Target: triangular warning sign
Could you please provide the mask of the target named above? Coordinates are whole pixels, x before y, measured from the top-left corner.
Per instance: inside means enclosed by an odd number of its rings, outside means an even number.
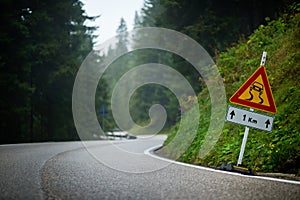
[[[266,71],[264,66],[260,66],[250,77],[236,92],[230,99],[230,102],[255,109],[273,113],[276,113],[277,111],[276,107],[272,93],[267,76]]]

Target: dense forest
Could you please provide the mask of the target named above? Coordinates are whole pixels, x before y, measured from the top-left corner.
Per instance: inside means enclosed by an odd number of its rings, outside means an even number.
[[[274,1],[270,0],[265,0],[261,1],[257,0],[199,0],[146,0],[141,15],[142,20],[135,20],[140,22],[141,26],[154,26],[168,28],[176,30],[186,34],[198,42],[213,56],[217,55],[217,53],[223,51],[241,38],[246,37],[250,34],[260,25],[265,23],[265,18],[268,17],[272,19],[276,18],[281,10],[282,11],[293,1],[283,0],[278,0]]]
[[[87,54],[92,50],[93,44],[93,33],[94,27],[86,27],[83,23],[87,20],[93,20],[93,17],[88,17],[82,8],[83,4],[78,0],[17,0],[4,0],[1,5],[0,12],[1,21],[0,38],[1,49],[0,58],[0,71],[1,89],[2,93],[0,101],[0,117],[1,143],[33,142],[38,141],[73,140],[78,138],[73,122],[71,106],[72,88],[77,71],[81,63]]]

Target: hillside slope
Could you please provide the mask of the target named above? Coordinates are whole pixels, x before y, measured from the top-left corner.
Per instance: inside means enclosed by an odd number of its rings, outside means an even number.
[[[300,80],[300,28],[299,24],[300,20],[300,4],[293,6],[290,11],[274,21],[269,21],[268,25],[259,27],[248,39],[243,41],[218,56],[217,65],[224,80],[228,99],[247,79],[259,66],[261,55],[264,50],[268,52],[266,64],[267,74],[273,93],[278,112],[276,114],[272,133],[251,129],[249,134],[243,161],[243,164],[248,165],[257,171],[270,172],[280,172],[300,174],[300,123],[299,119],[300,109],[300,90],[299,86]],[[207,156],[201,159],[198,155],[204,136],[208,126],[210,114],[209,95],[207,90],[203,90],[198,96],[202,116],[200,123],[206,125],[199,128],[198,133],[191,145],[178,160],[191,163],[207,166],[216,167],[220,166],[223,162],[230,163],[236,163],[238,158],[239,151],[243,136],[244,130],[243,126],[231,124],[226,122],[222,133],[217,143]],[[165,156],[176,158],[176,149],[163,149],[159,153]],[[179,125],[176,125],[171,131],[169,137],[165,143],[168,144],[176,134]],[[191,120],[188,113],[184,120]]]

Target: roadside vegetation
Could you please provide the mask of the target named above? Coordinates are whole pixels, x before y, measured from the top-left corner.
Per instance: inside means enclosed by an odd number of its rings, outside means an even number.
[[[272,133],[251,129],[250,130],[243,160],[243,164],[252,168],[256,171],[265,172],[278,172],[300,174],[300,127],[299,123],[300,103],[300,90],[299,86],[300,78],[300,39],[300,28],[299,24],[300,20],[300,8],[299,4],[293,4],[288,11],[275,20],[266,19],[268,25],[260,25],[258,29],[246,39],[242,39],[234,46],[221,53],[217,57],[217,65],[222,76],[225,84],[227,98],[229,99],[233,94],[259,66],[261,57],[263,51],[267,51],[268,54],[266,64],[267,73],[274,97],[278,112],[276,114]],[[245,127],[238,125],[226,122],[222,133],[218,141],[211,151],[204,158],[200,159],[198,154],[206,132],[210,118],[210,103],[209,94],[205,88],[198,95],[201,117],[198,133],[191,145],[178,160],[181,161],[211,167],[218,167],[223,163],[236,163],[237,161]],[[160,154],[169,157],[177,157],[171,152],[176,152],[176,149],[161,149]],[[170,134],[165,143],[166,146],[175,136],[179,123],[170,130]],[[191,120],[192,115],[187,113],[184,120]]]

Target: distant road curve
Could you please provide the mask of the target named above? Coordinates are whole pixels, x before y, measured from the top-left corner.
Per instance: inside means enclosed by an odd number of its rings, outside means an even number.
[[[165,139],[164,135],[134,140],[105,141],[75,142],[43,143],[10,145],[0,145],[0,199],[231,199],[300,199],[300,183],[293,181],[277,181],[273,179],[268,180],[210,170],[200,167],[190,167],[190,165],[173,163],[166,159],[158,158],[150,153],[151,148],[162,144]]]

